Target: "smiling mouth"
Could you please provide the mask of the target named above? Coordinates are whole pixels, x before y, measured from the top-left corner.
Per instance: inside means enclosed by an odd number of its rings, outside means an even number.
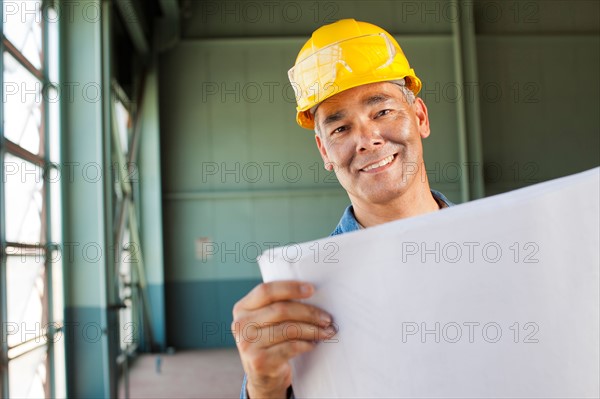
[[[391,163],[395,158],[397,154],[393,154],[385,158],[380,161],[373,163],[361,169],[362,173],[363,172],[377,171],[382,169]]]

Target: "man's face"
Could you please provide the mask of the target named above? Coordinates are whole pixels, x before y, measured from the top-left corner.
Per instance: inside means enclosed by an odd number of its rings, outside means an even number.
[[[316,136],[317,145],[326,166],[332,166],[341,185],[345,188],[353,202],[358,201],[368,204],[385,204],[396,199],[420,180],[423,161],[421,140],[429,135],[429,123],[426,106],[419,97],[412,105],[408,103],[399,86],[388,82],[381,82],[361,86],[344,91],[322,102],[317,109],[315,116],[315,123],[319,132]]]

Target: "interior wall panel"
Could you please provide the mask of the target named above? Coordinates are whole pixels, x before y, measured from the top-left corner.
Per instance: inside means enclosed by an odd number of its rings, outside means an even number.
[[[504,1],[341,1],[323,2],[286,0],[275,4],[258,2],[182,1],[182,42],[161,56],[161,118],[168,344],[178,347],[213,347],[234,345],[228,330],[233,304],[261,279],[253,256],[270,242],[284,243],[304,241],[329,235],[349,201],[343,189],[325,173],[311,133],[300,128],[294,122],[294,99],[286,74],[302,44],[315,28],[335,20],[351,17],[376,23],[395,35],[424,86],[420,95],[428,106],[432,133],[423,143],[430,185],[446,194],[452,201],[461,202],[461,184],[472,164],[461,156],[461,139],[470,132],[460,132],[461,111],[475,96],[479,98],[486,196],[598,166],[599,52],[598,2],[594,0]],[[478,82],[463,82],[457,60],[456,12],[474,20]],[[207,259],[199,243],[218,244]]]
[[[350,200],[333,175],[325,171],[314,141],[314,133],[300,128],[295,124],[295,101],[293,91],[287,81],[287,72],[305,39],[250,39],[213,39],[185,41],[161,57],[161,108],[164,209],[167,309],[178,309],[176,315],[168,311],[167,332],[169,344],[179,347],[227,346],[233,341],[211,341],[192,335],[205,323],[231,323],[231,305],[247,292],[246,287],[260,282],[260,274],[253,258],[258,248],[265,250],[272,243],[285,244],[305,241],[330,235]],[[457,102],[449,100],[440,92],[456,80],[451,35],[397,36],[415,69],[427,86],[426,100],[431,117],[432,135],[424,143],[432,187],[441,190],[453,200],[460,201],[460,179],[448,173],[446,164],[461,165],[458,152]],[[199,294],[206,301],[208,291],[213,305],[197,305]],[[199,246],[211,252],[210,258],[197,250]],[[181,328],[191,324],[195,328]]]
[[[600,85],[600,38],[596,36],[571,36],[507,36],[484,36],[477,39],[479,66],[480,86],[487,89],[482,91],[481,107],[484,160],[486,164],[486,195],[492,195],[592,168],[600,164],[600,122],[598,117]]]

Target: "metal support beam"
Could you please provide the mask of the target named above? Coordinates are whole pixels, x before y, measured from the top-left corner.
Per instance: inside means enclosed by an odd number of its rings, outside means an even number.
[[[464,87],[463,72],[462,50],[461,33],[459,21],[452,21],[453,52],[456,84],[460,87]],[[468,160],[467,141],[467,130],[465,110],[465,105],[461,100],[457,104],[458,140],[459,158],[461,165],[467,165]],[[469,178],[468,173],[463,173],[460,181],[461,201],[466,202],[470,199]],[[454,5],[454,9],[459,9],[459,0],[452,0],[452,4]]]
[[[481,132],[481,116],[480,111],[479,96],[475,95],[472,99],[463,96],[465,103],[465,121],[467,133],[467,150],[468,160],[473,167],[466,168],[465,173],[468,173],[470,185],[470,200],[481,198],[485,195],[484,190],[483,167],[483,156]],[[461,12],[459,14],[459,34],[460,38],[463,73],[463,83],[475,84],[479,83],[478,79],[476,45],[475,38],[475,20],[473,2],[469,0],[469,7],[465,7],[465,0],[458,0]],[[466,10],[470,10],[471,14],[469,15]],[[480,87],[476,85],[473,87]]]
[[[73,173],[76,178],[63,184],[64,213],[64,243],[72,243],[74,249],[69,256],[63,256],[65,281],[65,324],[73,328],[66,328],[67,397],[87,398],[116,397],[116,379],[111,369],[114,346],[108,308],[108,271],[113,260],[110,242],[106,239],[112,235],[110,201],[106,191],[110,177],[110,165],[106,163],[107,139],[108,119],[106,103],[110,100],[110,91],[107,92],[107,78],[110,74],[110,37],[109,32],[111,13],[110,2],[102,0],[87,0],[84,7],[93,7],[101,11],[99,20],[91,22],[85,19],[85,12],[72,12],[73,18],[63,20],[60,27],[61,69],[61,81],[93,84],[103,89],[96,101],[92,101],[81,92],[76,92],[71,101],[65,101],[61,110],[62,130],[62,162],[82,169],[90,165],[101,172],[101,179],[83,178],[86,173]]]
[[[177,0],[159,0],[159,3],[164,15],[164,17],[156,22],[157,29],[156,40],[156,47],[159,52],[172,47],[180,41],[180,12],[179,5]]]
[[[5,330],[8,324],[7,311],[7,298],[6,289],[7,285],[6,276],[6,262],[5,249],[6,245],[5,226],[5,219],[3,215],[5,214],[5,188],[2,180],[0,183],[0,217],[0,247],[0,334],[5,337]],[[9,398],[8,357],[8,340],[4,339],[0,343],[0,397],[5,398]],[[4,135],[4,126],[0,126],[0,174],[4,179],[4,159],[6,152],[6,147]],[[2,62],[0,65],[0,94],[4,99],[4,66]],[[4,107],[0,106],[0,120],[4,120]],[[4,53],[4,43],[0,40],[0,52]],[[3,7],[0,7],[0,17],[3,17]]]
[[[179,16],[179,8],[178,1],[176,0],[159,0],[159,3],[162,10],[165,16],[169,21],[178,20]]]
[[[132,42],[138,53],[144,58],[150,51],[149,41],[145,32],[148,32],[148,24],[142,17],[139,4],[137,1],[129,0],[115,0],[115,4],[124,22]]]
[[[141,119],[136,122],[143,133],[139,138],[139,144],[135,145],[137,156],[134,162],[138,165],[140,197],[143,199],[139,205],[139,221],[140,225],[139,238],[145,262],[143,264],[147,279],[147,285],[144,290],[145,302],[151,311],[152,335],[154,345],[153,350],[164,350],[166,346],[166,340],[164,282],[163,231],[162,218],[162,198],[160,156],[159,87],[158,78],[158,61],[155,53],[150,67],[144,80],[144,101],[140,103],[139,112]]]

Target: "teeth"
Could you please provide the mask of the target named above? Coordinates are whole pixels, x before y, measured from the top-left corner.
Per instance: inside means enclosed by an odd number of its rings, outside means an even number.
[[[368,171],[375,168],[381,167],[389,163],[393,160],[394,156],[392,155],[388,157],[377,163],[372,164],[364,168],[363,167],[363,171]]]

